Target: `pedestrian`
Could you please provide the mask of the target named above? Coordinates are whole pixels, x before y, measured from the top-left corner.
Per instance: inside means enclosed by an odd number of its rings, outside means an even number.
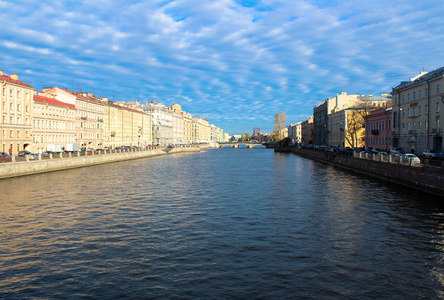
[[[9,148],[9,153],[10,157],[12,154],[12,150],[13,149]]]

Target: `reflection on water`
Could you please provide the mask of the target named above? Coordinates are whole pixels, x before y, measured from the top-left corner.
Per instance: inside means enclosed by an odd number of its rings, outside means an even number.
[[[187,298],[191,299],[232,298],[426,298],[443,297],[443,247],[444,209],[435,197],[410,191],[292,155],[275,153],[266,149],[240,149],[225,148],[208,150],[198,154],[174,155],[4,180],[0,181],[1,198],[0,207],[0,295],[4,298]]]

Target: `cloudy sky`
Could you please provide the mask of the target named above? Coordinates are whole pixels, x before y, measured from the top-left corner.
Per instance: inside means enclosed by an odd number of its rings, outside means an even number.
[[[118,101],[137,100],[142,102],[157,100],[167,105],[178,103],[189,113],[204,117],[230,134],[252,133],[253,127],[260,127],[262,132],[272,132],[273,115],[281,111],[287,114],[288,124],[302,121],[312,115],[314,105],[341,92],[379,95],[424,70],[428,71],[444,66],[444,4],[442,0],[371,0],[366,1],[314,0],[127,0],[0,0],[0,19],[3,25],[0,31],[0,68],[7,75],[17,73],[20,80],[30,83],[39,92],[43,87],[58,86],[76,91],[92,92],[96,95]]]

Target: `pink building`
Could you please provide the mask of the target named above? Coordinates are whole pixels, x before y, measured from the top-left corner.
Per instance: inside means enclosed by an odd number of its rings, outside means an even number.
[[[392,129],[392,109],[390,108],[386,109],[382,108],[378,108],[365,117],[365,144],[367,148],[371,147],[376,149],[388,151],[392,147],[391,143]]]

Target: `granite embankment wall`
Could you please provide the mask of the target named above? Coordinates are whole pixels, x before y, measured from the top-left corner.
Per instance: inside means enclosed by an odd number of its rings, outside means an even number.
[[[200,152],[200,147],[180,147],[176,148],[171,148],[129,152],[100,154],[97,154],[85,156],[77,156],[66,158],[59,158],[39,160],[18,162],[2,163],[0,165],[0,179],[49,172],[50,172],[97,165],[150,157],[177,153],[194,152]]]
[[[424,165],[412,166],[389,162],[377,161],[369,159],[353,157],[350,153],[348,155],[337,152],[332,152],[318,151],[310,149],[296,148],[291,148],[291,152],[304,157],[320,161],[353,171],[365,174],[399,184],[425,191],[439,196],[444,197],[444,168]]]

